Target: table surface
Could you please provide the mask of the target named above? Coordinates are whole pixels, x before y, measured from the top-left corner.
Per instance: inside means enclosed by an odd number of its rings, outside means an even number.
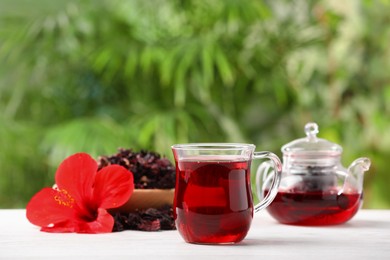
[[[128,259],[132,256],[150,259],[152,257],[175,259],[207,257],[236,259],[242,256],[259,259],[258,256],[265,256],[271,259],[367,259],[390,259],[390,210],[360,210],[354,218],[344,225],[321,227],[306,227],[292,226],[279,224],[269,216],[265,210],[255,214],[251,228],[246,238],[240,243],[233,245],[205,245],[189,244],[184,242],[177,231],[163,231],[155,232],[131,231],[103,234],[56,234],[40,232],[38,228],[29,223],[25,216],[25,210],[0,210],[0,259]]]

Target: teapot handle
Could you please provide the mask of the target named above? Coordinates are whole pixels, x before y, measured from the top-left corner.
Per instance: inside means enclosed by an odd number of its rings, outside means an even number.
[[[264,162],[260,165],[256,173],[255,183],[256,187],[256,194],[260,201],[255,207],[255,212],[257,212],[268,206],[273,200],[277,194],[281,179],[282,169],[282,164],[278,156],[271,152],[255,152],[253,156],[254,159],[266,159],[264,158],[270,159],[270,161]],[[268,192],[265,197],[262,194],[262,187],[268,174],[262,174],[263,173],[268,173],[271,168],[273,168],[273,176],[271,184]],[[263,179],[261,180],[261,175],[263,175]]]

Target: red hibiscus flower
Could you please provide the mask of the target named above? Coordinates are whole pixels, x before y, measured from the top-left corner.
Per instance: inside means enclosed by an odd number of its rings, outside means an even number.
[[[62,162],[57,170],[55,177],[56,184],[54,188],[44,188],[32,197],[26,208],[26,214],[29,221],[33,224],[41,227],[41,231],[52,232],[102,233],[107,232],[111,232],[114,224],[114,219],[107,211],[107,209],[119,207],[128,201],[134,189],[133,174],[123,167],[118,165],[109,165],[97,171],[98,167],[97,162],[91,158],[88,154],[82,153],[78,153],[69,157]]]

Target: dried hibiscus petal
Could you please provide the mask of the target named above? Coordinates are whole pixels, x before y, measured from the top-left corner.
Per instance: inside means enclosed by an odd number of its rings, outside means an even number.
[[[152,208],[144,210],[140,210],[135,212],[125,213],[116,213],[114,216],[114,226],[113,231],[133,230],[148,231],[168,230],[172,230],[176,229],[175,227],[172,207],[167,205],[167,206],[158,209]]]
[[[175,166],[166,158],[162,158],[158,153],[145,150],[141,150],[140,152],[135,152],[130,149],[119,148],[119,152],[111,156],[100,156],[98,160],[99,169],[112,164],[117,164],[124,167],[133,173],[134,177],[135,189],[152,189],[156,188],[161,189],[171,189],[175,187]]]

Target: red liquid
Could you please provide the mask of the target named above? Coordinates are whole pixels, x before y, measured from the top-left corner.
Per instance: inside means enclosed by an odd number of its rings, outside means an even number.
[[[174,206],[174,215],[177,228],[185,241],[193,243],[233,243],[241,241],[246,235],[250,227],[253,216],[253,204],[250,183],[250,175],[249,170],[250,162],[246,161],[184,161],[176,162],[177,168],[177,176]]]
[[[354,216],[358,210],[361,204],[361,194],[356,193],[352,194],[345,194],[337,195],[337,192],[331,191],[327,192],[317,191],[300,193],[278,192],[277,196],[267,208],[268,212],[276,219],[283,224],[287,224],[309,226],[332,225],[340,224],[346,222]]]

